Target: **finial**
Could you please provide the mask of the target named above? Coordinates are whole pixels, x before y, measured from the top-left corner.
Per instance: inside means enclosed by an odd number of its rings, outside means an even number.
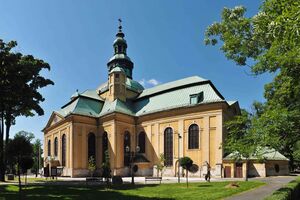
[[[122,21],[119,17],[118,22],[119,20],[119,25],[118,29],[119,27],[119,32],[122,32],[122,23],[121,25]]]

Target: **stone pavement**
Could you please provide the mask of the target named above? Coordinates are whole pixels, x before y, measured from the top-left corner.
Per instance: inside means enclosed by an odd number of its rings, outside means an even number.
[[[243,192],[225,199],[226,200],[262,200],[273,193],[273,192],[277,190],[296,178],[298,176],[280,176],[276,177],[256,178],[248,179],[251,180],[258,180],[266,183],[266,185],[260,187],[252,190]]]

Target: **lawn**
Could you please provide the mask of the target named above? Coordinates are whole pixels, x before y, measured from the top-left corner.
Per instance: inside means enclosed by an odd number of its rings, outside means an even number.
[[[228,188],[224,187],[230,183],[228,182],[194,183],[191,182],[188,189],[184,183],[180,184],[143,185],[137,185],[133,186],[129,185],[124,185],[107,189],[101,185],[96,186],[76,185],[52,185],[54,184],[45,185],[29,186],[24,190],[24,194],[26,194],[26,198],[21,199],[66,199],[85,199],[83,200],[100,199],[118,200],[125,199],[135,200],[144,199],[142,200],[151,199],[171,200],[184,199],[194,200],[199,199],[209,199],[213,200],[220,199],[263,185],[265,183],[253,181],[247,182],[237,182],[240,187],[236,188]],[[14,185],[0,185],[0,200],[5,200],[18,199],[18,187]]]

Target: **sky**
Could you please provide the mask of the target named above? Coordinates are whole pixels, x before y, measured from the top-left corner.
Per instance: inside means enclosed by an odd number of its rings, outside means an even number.
[[[272,80],[272,75],[268,74],[257,76],[250,76],[248,68],[236,66],[233,61],[227,60],[218,47],[205,46],[203,41],[206,28],[212,23],[220,20],[221,11],[225,7],[232,8],[241,4],[247,8],[247,16],[252,16],[257,13],[261,1],[255,0],[159,0],[88,0],[84,1],[80,0],[0,0],[0,38],[7,42],[11,40],[16,40],[18,44],[14,51],[32,55],[49,63],[51,67],[51,71],[43,71],[42,75],[54,81],[55,85],[39,90],[46,100],[41,104],[46,114],[42,116],[28,117],[18,117],[15,124],[11,129],[11,135],[21,130],[33,132],[37,138],[43,140],[42,130],[45,126],[52,112],[58,109],[69,101],[71,96],[77,89],[81,92],[87,89],[95,89],[99,85],[107,80],[107,62],[113,54],[112,44],[114,40],[118,25],[118,18],[122,19],[123,30],[128,45],[127,54],[134,63],[133,78],[143,84],[146,88],[171,81],[195,75],[211,80],[216,87],[227,100],[238,100],[241,108],[250,109],[253,100],[264,101],[263,95],[264,85]]]

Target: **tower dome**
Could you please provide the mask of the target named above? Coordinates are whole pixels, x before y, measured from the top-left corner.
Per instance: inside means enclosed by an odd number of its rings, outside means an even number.
[[[124,40],[125,35],[122,31],[121,19],[119,19],[119,23],[118,32],[117,32],[115,41],[113,42],[114,54],[110,59],[107,65],[109,73],[116,67],[119,67],[123,69],[125,73],[128,78],[132,79],[132,73],[133,65],[134,65],[130,58],[127,55],[127,43],[125,39]]]

